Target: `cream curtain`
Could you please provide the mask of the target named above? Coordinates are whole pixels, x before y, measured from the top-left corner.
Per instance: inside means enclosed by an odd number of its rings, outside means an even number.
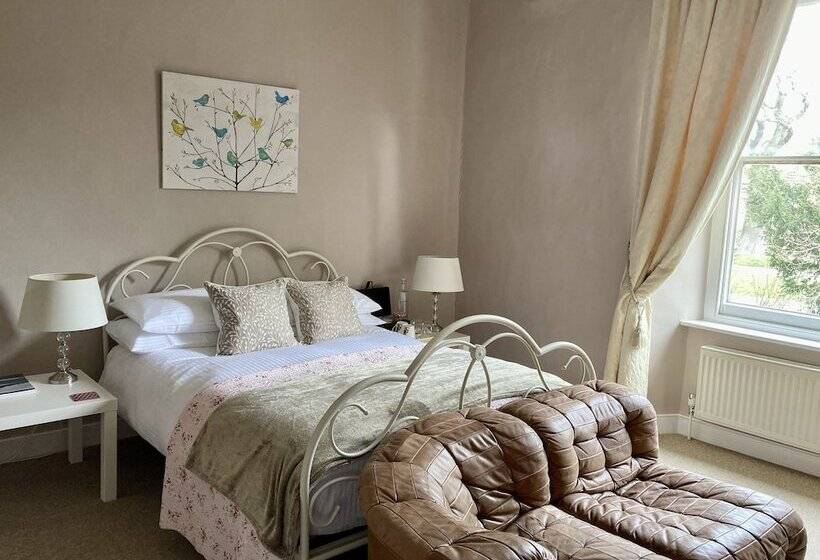
[[[724,189],[739,155],[774,70],[797,0],[653,0],[650,34],[651,67],[642,116],[638,184],[628,258],[609,340],[605,377],[647,393],[651,311],[649,298],[677,266],[689,245],[706,223]]]

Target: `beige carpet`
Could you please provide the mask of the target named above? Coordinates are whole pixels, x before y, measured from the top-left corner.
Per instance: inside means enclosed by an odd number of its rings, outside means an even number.
[[[159,530],[158,523],[164,459],[146,443],[133,439],[119,443],[119,500],[104,505],[98,498],[98,454],[95,449],[87,450],[86,462],[69,465],[64,454],[17,463],[0,465],[0,557],[4,560],[71,560],[75,559],[158,560],[167,559],[184,560],[201,558],[184,538],[172,532]],[[809,560],[820,559],[820,542],[816,539],[820,525],[820,486],[815,478],[698,442],[688,442],[680,436],[663,436],[662,441],[662,458],[667,463],[754,488],[786,499],[800,511],[809,528]],[[361,549],[347,556],[359,560],[366,557]]]

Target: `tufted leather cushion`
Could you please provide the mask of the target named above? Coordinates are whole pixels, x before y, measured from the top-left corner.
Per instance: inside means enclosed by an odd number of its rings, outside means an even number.
[[[788,504],[767,495],[735,485],[721,482],[696,474],[655,464],[642,471],[636,480],[612,492],[592,494],[579,493],[565,496],[558,505],[571,514],[646,547],[675,558],[729,558],[740,560],[763,558],[802,558],[806,548],[806,532],[798,515]]]
[[[549,505],[531,511],[523,515],[507,530],[539,543],[559,560],[589,559],[600,560],[659,560],[663,557],[627,540],[611,534],[583,520],[576,518],[554,506]]]
[[[409,558],[461,558],[480,557],[543,560],[550,560],[554,557],[537,544],[511,534],[501,534],[489,530],[509,525],[524,511],[547,504],[550,497],[545,455],[539,438],[529,426],[514,417],[486,408],[478,408],[436,414],[392,434],[374,453],[362,474],[360,484],[360,504],[368,522],[371,538],[384,557],[394,556],[398,550],[416,552]]]
[[[381,503],[369,509],[366,514],[369,527],[369,557],[384,559],[410,558],[419,560],[453,558],[484,560],[491,558],[502,560],[555,560],[554,556],[539,544],[513,534],[487,530],[465,523],[444,507],[426,500],[409,500],[397,503]]]
[[[524,560],[659,560],[664,558],[701,560],[803,559],[806,548],[806,534],[799,516],[786,503],[757,492],[658,464],[657,428],[654,410],[646,399],[617,384],[597,381],[514,400],[499,411],[477,408],[433,415],[387,437],[371,458],[360,479],[360,502],[370,529],[370,558],[404,560],[485,559]]]
[[[655,411],[647,399],[611,382],[594,381],[584,385],[577,385],[535,394],[529,398],[516,400],[502,407],[502,411],[518,417],[534,428],[541,438],[547,452],[553,499],[575,492],[597,492],[614,489],[634,479],[642,468],[656,461],[658,456],[658,443]]]
[[[433,415],[399,431],[375,452],[368,466],[373,475],[365,479],[361,501],[364,510],[385,501],[398,502],[413,499],[425,499],[446,507],[470,525],[491,529],[509,524],[523,511],[549,503],[550,496],[546,460],[540,440],[533,430],[522,421],[488,408],[479,407],[456,412],[447,412]]]

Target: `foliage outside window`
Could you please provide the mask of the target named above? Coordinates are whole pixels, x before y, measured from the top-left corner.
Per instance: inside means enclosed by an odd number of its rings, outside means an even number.
[[[820,339],[820,67],[816,55],[820,50],[820,3],[807,3],[798,6],[775,72],[734,175],[722,260],[717,311],[717,318],[754,322],[761,328]]]

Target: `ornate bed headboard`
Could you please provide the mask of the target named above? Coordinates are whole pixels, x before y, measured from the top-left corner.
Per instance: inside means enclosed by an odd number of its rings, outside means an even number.
[[[333,264],[325,256],[310,250],[287,251],[276,241],[265,233],[250,228],[232,227],[217,230],[204,235],[192,242],[176,256],[157,255],[135,260],[124,267],[107,283],[104,293],[105,306],[115,299],[130,297],[127,284],[135,274],[148,281],[152,277],[143,270],[147,265],[160,265],[160,272],[157,277],[157,283],[147,292],[163,292],[192,286],[179,280],[184,267],[196,255],[201,254],[204,248],[219,251],[219,261],[208,278],[202,278],[198,285],[207,280],[228,284],[232,278],[235,284],[242,282],[246,285],[251,282],[251,275],[245,253],[250,247],[260,247],[268,250],[279,271],[265,278],[269,280],[284,276],[300,279],[294,268],[294,261],[299,260],[311,271],[321,267],[324,279],[335,279],[338,274]],[[103,352],[106,357],[109,347],[109,339],[103,329]],[[114,297],[119,290],[119,297]]]

